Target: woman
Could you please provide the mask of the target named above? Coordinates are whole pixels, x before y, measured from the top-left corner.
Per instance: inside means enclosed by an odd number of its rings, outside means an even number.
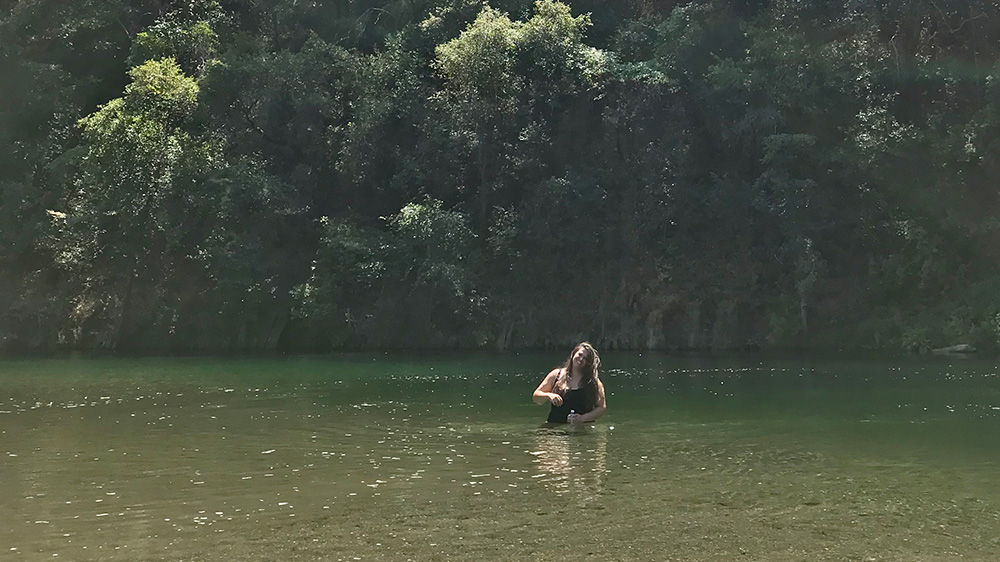
[[[533,401],[537,404],[543,404],[548,400],[552,405],[547,421],[551,423],[570,423],[574,425],[592,422],[602,416],[606,410],[605,390],[598,374],[600,359],[595,349],[586,341],[576,346],[563,366],[549,372],[533,393]]]

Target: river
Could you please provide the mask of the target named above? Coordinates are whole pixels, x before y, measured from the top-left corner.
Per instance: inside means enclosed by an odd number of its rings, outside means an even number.
[[[608,413],[600,422],[578,429],[542,427],[548,406],[534,406],[529,395],[546,371],[564,359],[561,353],[414,355],[365,354],[271,359],[24,359],[0,361],[0,560],[558,560],[825,560],[892,561],[997,560],[1000,556],[1000,382],[996,360],[933,357],[881,359],[680,358],[657,354],[605,353],[602,377],[608,391]]]

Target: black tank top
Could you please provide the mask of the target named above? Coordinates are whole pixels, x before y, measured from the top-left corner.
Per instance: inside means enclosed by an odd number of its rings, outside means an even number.
[[[563,397],[563,402],[561,406],[552,405],[547,420],[548,423],[567,423],[567,417],[571,410],[578,414],[584,414],[589,412],[593,408],[588,408],[586,396],[586,388],[581,388],[577,389],[569,389]]]

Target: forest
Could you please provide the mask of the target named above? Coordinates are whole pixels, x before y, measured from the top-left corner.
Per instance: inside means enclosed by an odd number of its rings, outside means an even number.
[[[51,352],[62,350],[161,353],[312,352],[377,349],[523,349],[573,345],[585,338],[603,350],[879,350],[919,352],[961,342],[996,351],[1000,337],[1000,5],[982,0],[330,0],[0,0],[0,352]]]

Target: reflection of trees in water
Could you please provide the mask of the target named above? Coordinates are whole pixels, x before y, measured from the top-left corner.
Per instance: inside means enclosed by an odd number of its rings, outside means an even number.
[[[583,502],[597,498],[603,490],[603,479],[606,469],[607,443],[607,427],[585,427],[578,428],[541,428],[534,437],[535,447],[532,453],[538,474],[534,476],[540,480],[557,495],[571,494]]]

